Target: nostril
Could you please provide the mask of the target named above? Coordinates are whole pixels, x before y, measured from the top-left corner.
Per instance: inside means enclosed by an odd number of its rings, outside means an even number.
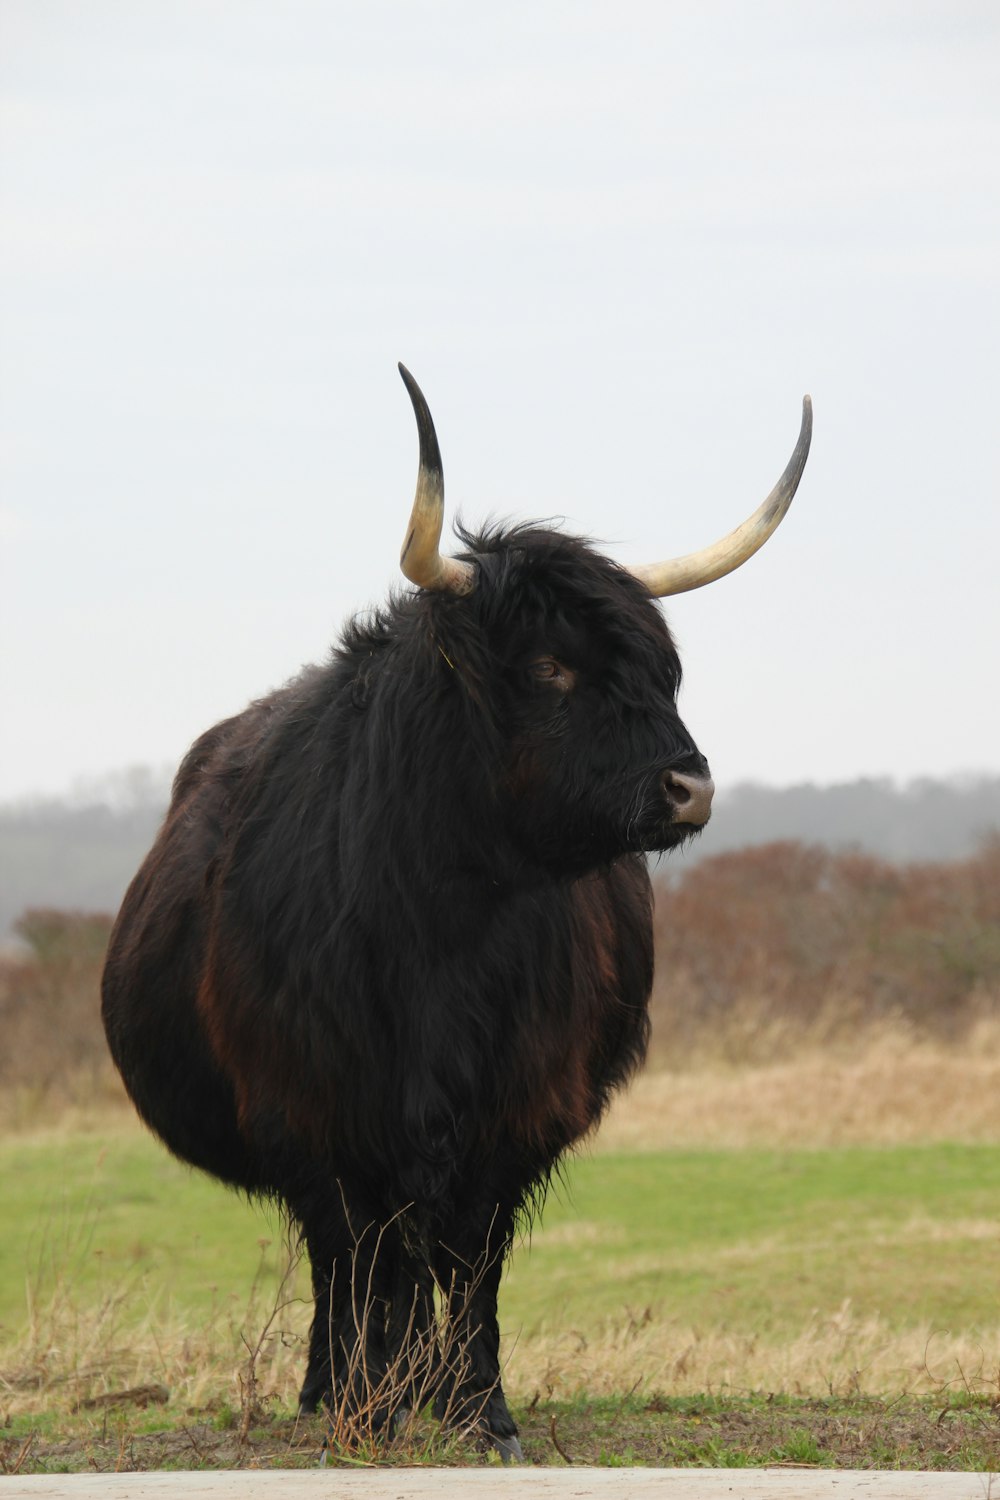
[[[674,808],[673,821],[698,826],[705,824],[709,820],[714,789],[714,784],[709,776],[697,777],[674,771],[666,771],[662,779],[664,794]]]
[[[664,777],[664,789],[668,799],[681,807],[691,799],[690,789],[674,778],[671,773],[667,772]]]

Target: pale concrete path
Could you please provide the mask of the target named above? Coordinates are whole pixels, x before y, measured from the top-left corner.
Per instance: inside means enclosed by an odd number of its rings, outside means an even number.
[[[174,1494],[185,1500],[382,1500],[530,1500],[653,1500],[791,1500],[960,1500],[1000,1500],[1000,1477],[985,1474],[785,1469],[601,1469],[577,1467],[555,1469],[526,1467],[507,1470],[407,1468],[367,1470],[160,1472],[107,1475],[18,1476],[0,1479],[0,1500],[52,1500],[52,1496],[76,1500],[165,1500]]]

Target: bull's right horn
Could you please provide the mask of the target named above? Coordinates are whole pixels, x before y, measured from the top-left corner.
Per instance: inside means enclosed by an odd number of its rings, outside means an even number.
[[[444,487],[441,457],[432,418],[424,396],[409,371],[400,362],[399,371],[412,401],[418,429],[420,459],[415,497],[400,556],[400,568],[410,581],[426,589],[466,594],[472,590],[476,572],[471,564],[460,559],[444,557],[439,552],[444,513]]]
[[[812,432],[812,408],[810,396],[803,397],[803,410],[799,438],[792,456],[780,480],[766,499],[751,516],[732,532],[714,544],[697,552],[655,564],[637,566],[630,570],[647,588],[654,597],[664,597],[692,590],[716,580],[735,570],[766,542],[785,515],[797,488],[808,455]]]

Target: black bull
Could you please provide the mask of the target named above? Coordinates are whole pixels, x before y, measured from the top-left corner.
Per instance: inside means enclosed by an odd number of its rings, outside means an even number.
[[[421,480],[404,548],[404,572],[423,586],[348,626],[332,658],[202,735],[179,768],[165,825],[127,894],[110,943],[102,1005],[110,1047],[139,1112],[175,1154],[249,1193],[273,1197],[299,1228],[311,1261],[315,1306],[301,1406],[362,1402],[365,1390],[381,1390],[376,1421],[396,1418],[412,1404],[416,1352],[434,1342],[434,1288],[447,1305],[460,1362],[441,1359],[434,1380],[437,1411],[479,1426],[507,1458],[520,1452],[499,1375],[498,1283],[518,1217],[539,1203],[559,1157],[589,1131],[645,1055],[652,970],[651,897],[645,853],[677,847],[707,821],[711,792],[707,764],[678,715],[679,657],[653,596],[697,586],[739,564],[710,550],[676,562],[629,573],[579,540],[541,527],[501,527],[464,537],[461,559],[440,557],[441,461],[424,399],[404,371],[421,430]],[[800,442],[782,482],[754,518],[771,531],[790,500],[808,450],[807,406]]]

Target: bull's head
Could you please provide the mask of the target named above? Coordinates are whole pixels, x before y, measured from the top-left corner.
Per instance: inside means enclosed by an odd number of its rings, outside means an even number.
[[[468,537],[470,553],[448,558],[439,552],[444,512],[443,468],[433,422],[425,399],[409,372],[399,365],[419,426],[420,463],[415,498],[401,553],[401,570],[410,581],[429,591],[453,597],[458,612],[457,598],[474,595],[466,609],[477,615],[492,649],[495,688],[504,693],[509,760],[506,778],[512,833],[547,864],[586,865],[631,850],[665,849],[677,845],[708,822],[714,788],[705,761],[676,711],[681,666],[670,633],[651,599],[689,591],[727,575],[754,554],[778,527],[795,494],[809,451],[812,423],[811,398],[805,396],[799,441],[779,482],[755,512],[728,536],[695,554],[625,570],[573,538],[528,527]]]

